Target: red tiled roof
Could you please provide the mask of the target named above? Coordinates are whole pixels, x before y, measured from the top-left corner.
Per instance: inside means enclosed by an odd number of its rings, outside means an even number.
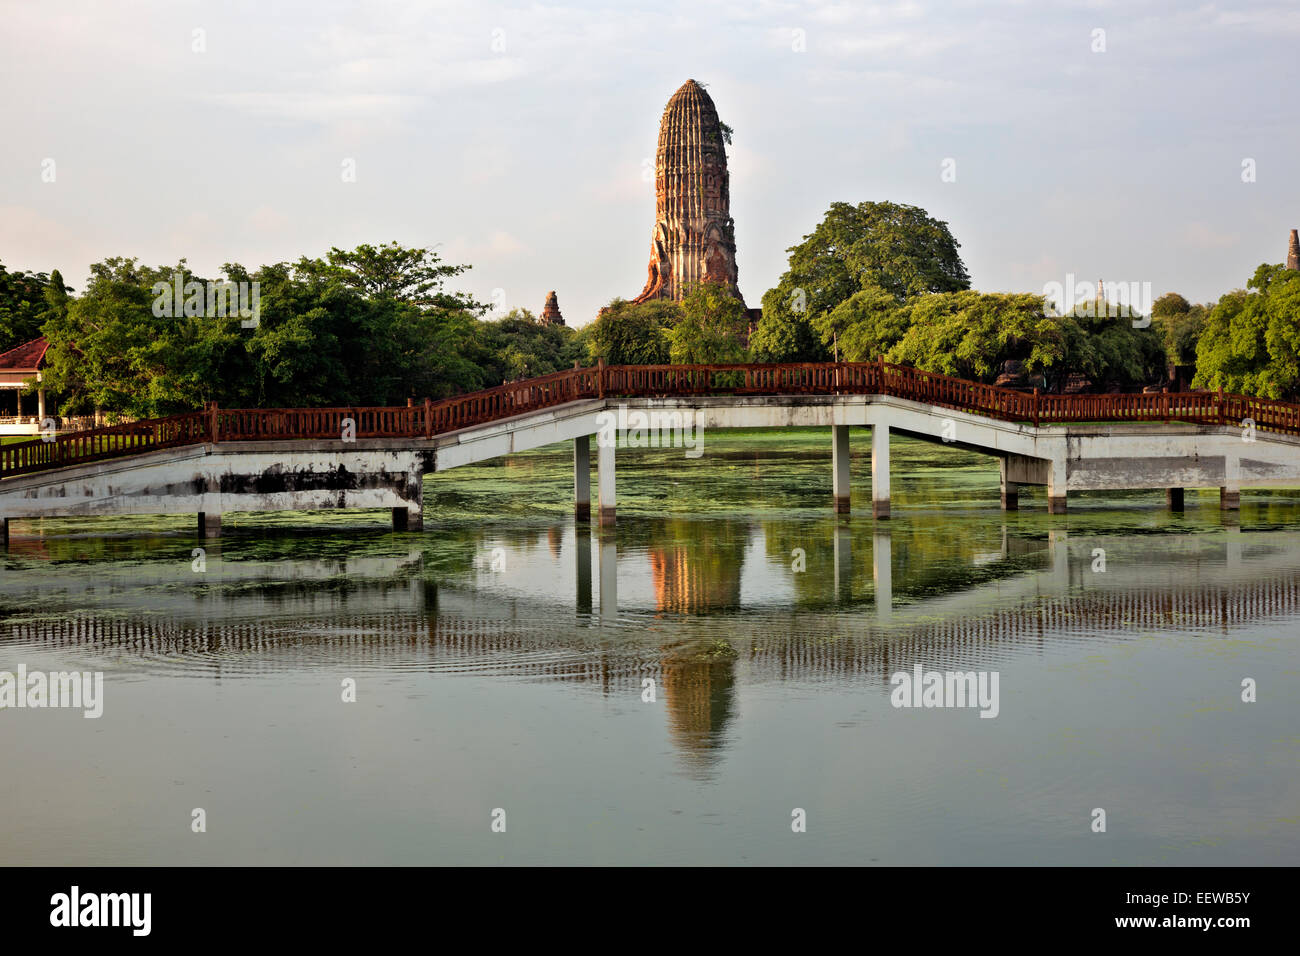
[[[36,371],[40,368],[49,345],[48,341],[44,336],[20,345],[0,354],[0,370],[7,371]]]

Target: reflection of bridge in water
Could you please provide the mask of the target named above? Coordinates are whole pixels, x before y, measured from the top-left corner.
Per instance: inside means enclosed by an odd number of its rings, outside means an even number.
[[[894,609],[887,621],[869,605],[781,612],[680,615],[594,613],[566,608],[433,584],[425,578],[420,557],[246,567],[228,564],[221,574],[225,586],[178,593],[157,582],[123,572],[118,583],[92,567],[60,584],[47,616],[0,622],[0,646],[11,659],[24,644],[92,657],[119,657],[155,673],[221,679],[317,668],[356,673],[404,671],[555,681],[609,695],[640,695],[646,677],[657,682],[671,735],[691,772],[707,772],[734,713],[738,682],[860,680],[886,687],[890,673],[919,664],[935,668],[988,669],[1019,655],[1045,653],[1057,645],[1126,641],[1154,631],[1219,634],[1300,613],[1300,572],[1282,534],[1230,535],[1226,546],[1168,536],[1144,554],[1143,580],[1119,571],[1091,575],[1086,556],[1071,560],[1069,541],[1055,537],[1043,548],[1049,567]],[[83,607],[89,590],[109,591],[102,616],[66,616],[60,606]],[[347,590],[331,586],[346,565]],[[873,559],[880,560],[878,536],[873,534]]]

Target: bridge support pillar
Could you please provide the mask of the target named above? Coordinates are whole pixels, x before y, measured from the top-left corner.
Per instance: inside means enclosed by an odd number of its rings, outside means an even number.
[[[849,425],[832,425],[832,446],[833,492],[834,506],[836,513],[850,513]]]
[[[886,425],[877,424],[872,426],[872,513],[874,518],[885,519],[890,517],[889,429]]]
[[[200,538],[216,538],[221,536],[221,514],[212,512],[198,512],[197,517],[197,530]]]
[[[1180,487],[1166,489],[1166,500],[1168,510],[1175,512],[1184,512],[1184,489]]]
[[[423,530],[423,517],[422,512],[406,507],[395,507],[391,509],[392,523],[392,528],[394,532],[416,531]]]
[[[1000,504],[1003,511],[1018,511],[1018,493],[1019,485],[1015,482],[1008,480],[1008,461],[1005,457],[1000,462]]]
[[[1224,460],[1225,484],[1220,489],[1220,510],[1238,510],[1240,506],[1240,458],[1229,454]]]
[[[607,442],[598,438],[598,499],[599,519],[600,525],[612,525],[616,520],[615,447],[613,437]]]
[[[582,522],[589,521],[591,513],[590,472],[590,436],[583,435],[574,439],[574,470],[575,520]]]
[[[1067,512],[1067,467],[1065,461],[1051,461],[1048,465],[1047,495],[1048,501],[1048,513],[1053,514],[1063,514]]]

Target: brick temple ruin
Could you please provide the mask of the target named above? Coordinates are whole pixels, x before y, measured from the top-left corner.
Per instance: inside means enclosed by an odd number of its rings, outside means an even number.
[[[723,127],[712,99],[698,82],[688,79],[669,100],[661,120],[656,157],[656,215],[646,284],[633,302],[640,303],[655,299],[682,300],[691,286],[704,281],[724,284],[736,298],[743,300],[738,288],[734,226],[729,210],[729,182]]]

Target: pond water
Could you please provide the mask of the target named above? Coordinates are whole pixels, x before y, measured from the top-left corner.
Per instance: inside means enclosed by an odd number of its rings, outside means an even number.
[[[102,716],[88,720],[79,709],[0,709],[0,864],[826,863],[831,864],[1289,864],[1300,849],[1300,491],[1244,494],[1240,514],[1219,512],[1217,492],[1188,492],[1184,513],[1167,512],[1162,493],[1071,496],[1068,515],[1047,515],[1042,489],[1022,489],[1020,512],[1000,511],[996,461],[969,452],[894,438],[892,521],[870,519],[870,435],[854,430],[853,514],[832,514],[829,430],[710,433],[701,459],[676,449],[619,451],[619,520],[612,531],[573,522],[570,450],[559,446],[426,478],[426,529],[393,534],[385,512],[225,516],[222,539],[200,542],[182,517],[15,521],[8,553],[0,552],[0,672],[103,672]],[[894,706],[916,671],[973,675],[997,695],[982,706]]]

